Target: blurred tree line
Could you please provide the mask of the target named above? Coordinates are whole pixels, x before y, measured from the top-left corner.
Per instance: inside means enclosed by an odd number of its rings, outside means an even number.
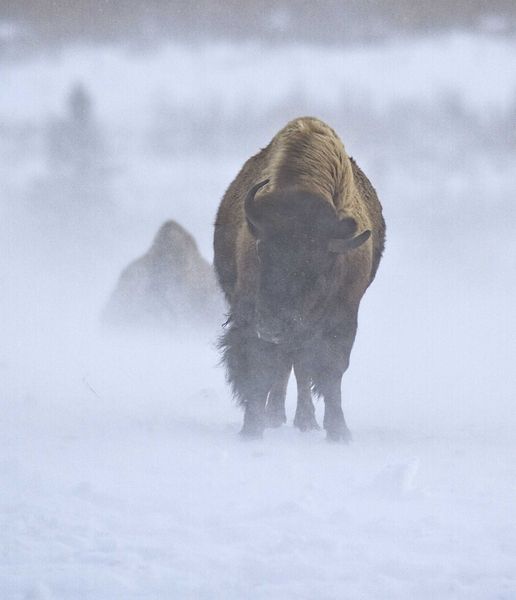
[[[94,113],[94,101],[88,89],[78,81],[68,91],[61,114],[53,116],[45,125],[42,132],[44,173],[35,178],[30,187],[27,199],[36,219],[44,218],[47,225],[69,226],[94,219],[111,220],[114,214],[114,208],[111,195],[111,183],[113,171],[101,125],[97,120]]]
[[[498,32],[512,32],[516,27],[516,2],[512,0],[435,0],[431,1],[397,0],[200,0],[193,2],[189,0],[125,0],[121,3],[117,0],[19,0],[0,3],[0,22],[12,23],[25,30],[29,29],[38,42],[48,44],[65,43],[71,40],[82,39],[93,41],[134,41],[152,43],[167,38],[189,39],[222,38],[284,40],[292,39],[305,41],[334,43],[381,38],[394,33],[416,33],[449,28],[475,28]]]

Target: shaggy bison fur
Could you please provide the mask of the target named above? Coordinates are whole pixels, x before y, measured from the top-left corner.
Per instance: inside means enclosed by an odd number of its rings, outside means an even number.
[[[246,437],[261,437],[265,426],[276,426],[285,421],[284,397],[289,375],[293,366],[298,385],[298,403],[294,424],[301,430],[317,428],[311,391],[325,399],[324,427],[329,440],[348,440],[350,435],[341,406],[341,379],[348,366],[357,328],[359,302],[375,276],[384,247],[385,227],[381,206],[372,185],[353,159],[349,157],[336,133],[319,119],[304,117],[289,122],[265,148],[247,161],[224,195],[216,217],[214,243],[216,274],[230,308],[229,319],[220,343],[229,381],[236,399],[244,407],[244,421],[241,433]]]

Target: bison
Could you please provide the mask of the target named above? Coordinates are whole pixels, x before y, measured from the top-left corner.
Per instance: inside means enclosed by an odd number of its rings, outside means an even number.
[[[298,404],[294,425],[303,430],[317,428],[310,391],[325,399],[324,428],[330,441],[349,440],[350,436],[341,405],[341,379],[348,366],[357,328],[359,302],[375,276],[384,249],[385,227],[381,206],[372,185],[353,159],[349,157],[335,131],[319,119],[305,117],[290,121],[272,140],[269,145],[247,161],[224,195],[216,217],[214,237],[214,264],[218,280],[230,308],[229,318],[220,342],[228,379],[235,397],[244,409],[243,436],[250,438],[261,437],[265,426],[283,423],[285,390],[292,366],[298,383]]]
[[[104,311],[103,318],[104,322],[111,325],[146,327],[190,332],[192,327],[197,329],[214,328],[224,313],[223,300],[217,285],[213,268],[200,254],[193,236],[175,221],[169,220],[162,225],[156,235],[151,247],[147,252],[124,269]]]

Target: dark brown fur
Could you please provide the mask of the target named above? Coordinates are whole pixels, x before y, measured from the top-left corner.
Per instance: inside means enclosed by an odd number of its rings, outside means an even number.
[[[341,408],[341,378],[349,363],[349,357],[355,337],[360,300],[375,276],[384,247],[385,227],[380,203],[371,184],[355,162],[348,157],[340,140],[332,129],[317,119],[301,118],[293,121],[277,134],[267,147],[247,161],[223,198],[216,218],[214,244],[216,273],[230,307],[230,318],[221,342],[228,378],[235,396],[245,409],[243,434],[250,437],[260,436],[266,424],[277,425],[285,421],[284,398],[289,374],[293,364],[298,384],[298,404],[294,425],[303,430],[317,427],[310,391],[310,387],[325,400],[324,426],[330,440],[347,439],[349,434]],[[252,187],[265,180],[269,181],[256,194],[246,213],[245,199]],[[353,239],[367,240],[345,248],[354,232],[364,235]],[[339,253],[329,252],[328,243],[336,237]]]

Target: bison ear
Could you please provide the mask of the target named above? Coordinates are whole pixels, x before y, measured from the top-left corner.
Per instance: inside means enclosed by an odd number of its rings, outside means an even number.
[[[370,238],[371,234],[371,230],[366,230],[357,236],[345,239],[341,238],[330,239],[328,245],[328,250],[333,253],[344,253],[348,251],[359,247],[363,244]]]

